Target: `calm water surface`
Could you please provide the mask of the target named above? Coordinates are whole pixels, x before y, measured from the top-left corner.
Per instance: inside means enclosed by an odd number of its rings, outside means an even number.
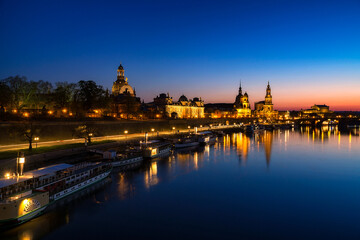
[[[102,182],[59,203],[50,211],[27,223],[3,233],[0,239],[114,239],[244,239],[360,239],[360,140],[357,134],[341,134],[336,130],[325,129],[321,130],[303,129],[303,131],[282,130],[250,136],[239,133],[225,136],[214,145],[196,149],[187,149],[168,157],[147,162],[133,170],[124,172],[115,169],[110,180]]]

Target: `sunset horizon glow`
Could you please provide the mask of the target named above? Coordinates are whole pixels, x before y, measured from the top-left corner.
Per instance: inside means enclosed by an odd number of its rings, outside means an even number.
[[[307,109],[316,104],[325,104],[335,111],[360,111],[360,32],[357,28],[360,24],[360,1],[337,2],[319,1],[280,1],[249,1],[229,2],[187,1],[177,2],[159,1],[151,2],[141,1],[136,3],[104,1],[100,3],[90,2],[85,5],[80,2],[34,1],[0,2],[0,29],[3,36],[0,40],[0,79],[19,75],[35,81],[44,80],[53,83],[64,81],[76,83],[81,80],[92,80],[109,90],[116,79],[116,70],[121,61],[131,85],[135,87],[137,96],[148,103],[161,93],[169,93],[175,101],[183,94],[189,98],[200,97],[207,103],[234,103],[241,80],[243,90],[248,92],[252,110],[255,102],[264,100],[267,81],[271,86],[275,110],[294,110]]]

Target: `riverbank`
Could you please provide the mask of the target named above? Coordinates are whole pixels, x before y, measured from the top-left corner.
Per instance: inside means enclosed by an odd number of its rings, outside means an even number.
[[[82,161],[89,159],[88,150],[96,148],[97,149],[106,149],[124,146],[132,142],[134,143],[144,139],[146,133],[133,133],[133,134],[111,135],[113,136],[94,137],[91,144],[85,146],[84,139],[69,139],[61,141],[47,142],[39,143],[39,148],[34,148],[31,152],[27,148],[27,144],[16,144],[10,148],[14,148],[14,150],[6,151],[0,151],[0,173],[6,172],[15,166],[17,153],[20,151],[26,155],[27,168],[30,169],[41,167],[45,163],[48,165],[53,164],[59,161],[60,158],[64,162],[68,161],[64,158],[71,159],[76,159],[74,155],[82,155]],[[192,132],[195,130],[187,127],[183,129],[174,129],[167,131],[149,132],[147,137],[151,138],[159,136],[162,137],[171,137],[176,134]],[[222,129],[228,129],[230,130],[235,128],[239,125],[223,125],[211,128]],[[203,126],[198,128],[199,131],[208,130],[209,126]],[[42,144],[48,144],[43,147]],[[0,146],[4,149],[5,146]]]
[[[187,120],[154,120],[140,121],[118,120],[117,121],[111,120],[107,121],[103,120],[75,121],[59,121],[55,120],[49,121],[35,121],[31,122],[34,127],[35,128],[40,139],[39,143],[49,141],[60,141],[70,139],[78,138],[75,129],[80,126],[86,125],[93,130],[93,136],[98,137],[118,135],[123,135],[126,130],[128,134],[151,132],[157,132],[170,131],[174,128],[177,130],[188,129],[188,125],[191,128],[213,124],[226,124],[226,122],[233,123],[248,122],[252,119],[191,119]],[[15,144],[21,144],[26,143],[24,137],[17,133],[16,129],[22,127],[30,122],[4,122],[0,123],[0,146]]]

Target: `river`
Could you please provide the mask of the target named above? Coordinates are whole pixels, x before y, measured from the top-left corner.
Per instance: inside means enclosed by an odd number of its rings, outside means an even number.
[[[123,171],[115,168],[110,178],[68,198],[51,207],[46,213],[22,225],[2,233],[0,239],[17,239],[21,240],[44,239],[210,239],[360,239],[359,221],[360,217],[360,143],[359,132],[341,133],[335,128],[326,128],[320,129],[304,128],[299,130],[285,130],[267,131],[252,135],[236,133],[221,137],[215,145],[177,151],[172,156],[145,162],[131,170]]]

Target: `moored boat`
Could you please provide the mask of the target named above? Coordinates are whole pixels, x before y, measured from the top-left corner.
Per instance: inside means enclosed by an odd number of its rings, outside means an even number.
[[[1,226],[10,226],[20,224],[33,218],[42,213],[48,205],[77,191],[85,188],[107,177],[111,171],[112,167],[110,163],[90,163],[75,165],[67,164],[63,163],[50,166],[31,171],[26,172],[20,176],[18,175],[10,176],[0,179],[0,222]]]
[[[144,159],[145,158],[154,158],[164,156],[171,153],[172,145],[171,143],[167,141],[157,140],[153,140],[151,141],[147,141],[141,144],[141,147]]]
[[[183,148],[199,146],[200,144],[196,136],[187,136],[189,137],[180,138],[175,144],[175,148]]]
[[[142,155],[124,154],[117,154],[117,156],[112,162],[112,166],[115,167],[119,167],[131,164],[138,163],[144,160]]]
[[[212,144],[216,142],[217,138],[217,136],[211,131],[206,131],[202,132],[199,132],[197,133],[198,141],[200,144]]]

